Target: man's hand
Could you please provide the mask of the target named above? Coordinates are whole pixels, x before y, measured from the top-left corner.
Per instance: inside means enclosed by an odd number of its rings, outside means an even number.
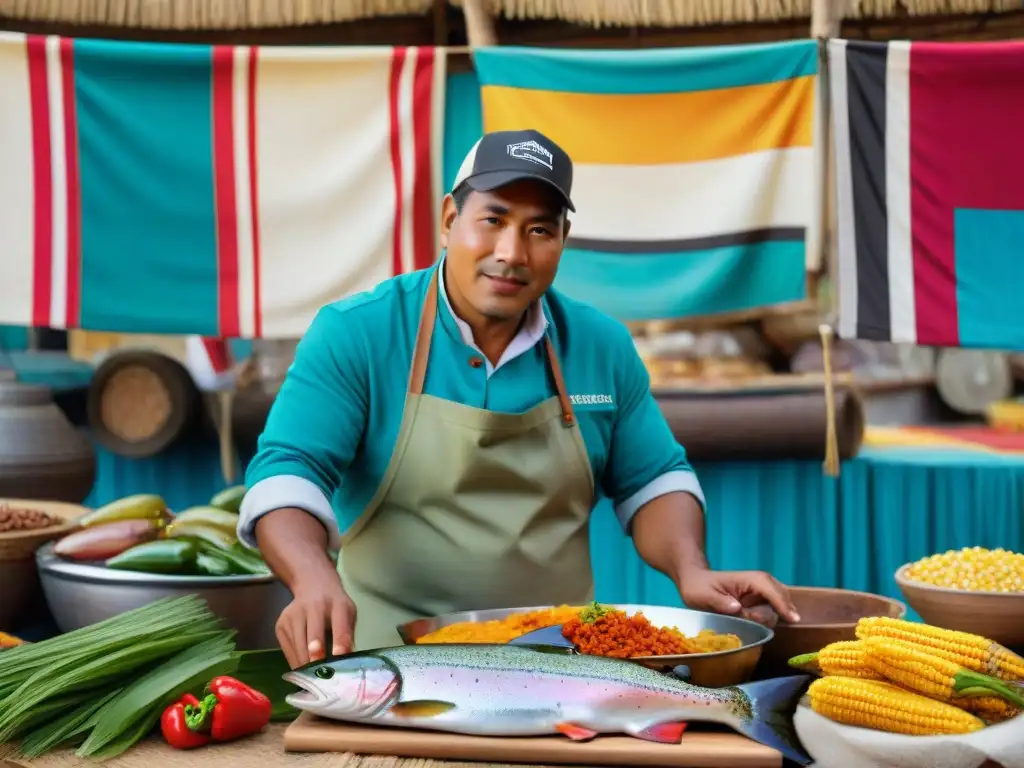
[[[356,608],[338,579],[326,579],[308,588],[298,587],[293,600],[280,616],[276,626],[276,637],[292,670],[307,663],[325,658],[326,653],[328,628],[332,641],[331,654],[336,656],[351,652],[356,616]]]
[[[678,586],[682,598],[688,608],[729,615],[736,615],[772,627],[779,616],[791,623],[799,622],[800,618],[790,597],[788,589],[769,574],[761,571],[713,571],[704,567],[685,570],[681,575]]]
[[[256,537],[267,564],[292,593],[293,601],[282,613],[276,625],[276,636],[292,669],[322,658],[326,655],[328,628],[332,638],[332,655],[340,655],[351,651],[356,615],[355,607],[344,589],[334,563],[327,553],[328,536],[325,527],[313,516],[297,508],[282,508],[264,515],[256,524]]]

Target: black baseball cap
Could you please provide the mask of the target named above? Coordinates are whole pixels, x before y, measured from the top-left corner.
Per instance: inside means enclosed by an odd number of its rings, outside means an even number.
[[[529,179],[545,183],[559,193],[569,210],[576,212],[570,197],[573,173],[572,161],[568,154],[552,140],[538,131],[532,130],[498,131],[485,134],[468,153],[459,170],[452,187],[453,191],[464,183],[474,190],[482,192],[492,191],[514,182]]]

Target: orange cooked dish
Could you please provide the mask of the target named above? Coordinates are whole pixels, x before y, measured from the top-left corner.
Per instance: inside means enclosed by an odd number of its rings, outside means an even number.
[[[643,656],[696,654],[739,648],[743,644],[737,636],[705,630],[690,638],[674,627],[656,627],[642,613],[629,618],[623,611],[594,604],[584,607],[563,605],[553,608],[514,614],[502,619],[483,622],[462,622],[443,627],[418,639],[417,644],[444,643],[506,643],[533,630],[561,624],[563,635],[577,646],[581,653],[626,658]]]
[[[704,629],[695,636],[687,636],[674,627],[656,627],[640,612],[631,617],[621,610],[603,607],[596,603],[563,625],[562,634],[576,645],[581,653],[622,658],[696,654],[741,648],[742,642],[739,637],[729,634],[720,634]]]

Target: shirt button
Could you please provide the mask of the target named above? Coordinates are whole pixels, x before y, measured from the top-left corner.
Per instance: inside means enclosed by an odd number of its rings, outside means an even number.
[[[473,368],[478,368],[483,367],[484,361],[481,357],[475,356],[469,359],[469,365]]]

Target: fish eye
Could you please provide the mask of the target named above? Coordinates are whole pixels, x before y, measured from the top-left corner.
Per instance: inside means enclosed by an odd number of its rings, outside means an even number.
[[[334,676],[334,672],[333,668],[326,666],[321,666],[315,669],[314,674],[317,678],[324,680],[329,680]]]

